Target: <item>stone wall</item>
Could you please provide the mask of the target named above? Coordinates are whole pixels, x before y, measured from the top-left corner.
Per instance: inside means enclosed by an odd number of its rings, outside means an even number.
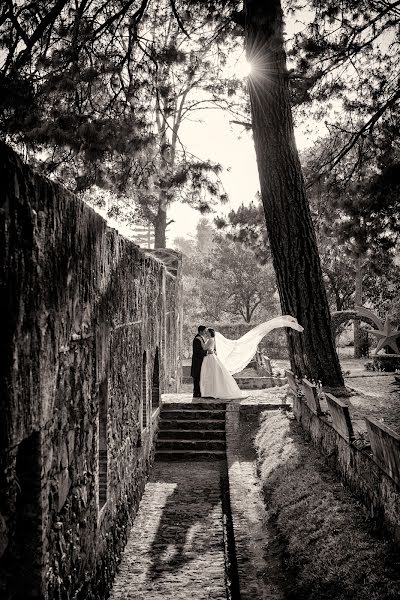
[[[178,391],[180,383],[181,295],[179,255],[171,251],[174,272],[108,227],[102,218],[66,190],[31,171],[6,145],[0,145],[0,259],[1,301],[4,323],[0,344],[0,597],[5,600],[22,598],[100,600],[106,597],[129,526],[139,503],[154,452],[161,391]]]
[[[347,439],[334,428],[334,423],[329,415],[318,415],[310,408],[303,395],[293,394],[293,413],[311,438],[314,445],[322,451],[333,468],[337,471],[344,482],[352,491],[357,498],[366,506],[376,522],[386,527],[397,541],[400,541],[400,488],[394,478],[390,477],[376,460],[369,447],[357,447],[357,440]]]

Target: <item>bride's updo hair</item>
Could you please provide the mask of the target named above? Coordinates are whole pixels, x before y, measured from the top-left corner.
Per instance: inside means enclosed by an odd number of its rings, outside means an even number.
[[[211,328],[208,328],[208,331],[211,337],[214,338],[215,338],[215,330]]]

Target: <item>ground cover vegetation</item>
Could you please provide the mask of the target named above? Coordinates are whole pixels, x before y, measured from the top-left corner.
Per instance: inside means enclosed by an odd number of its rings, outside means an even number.
[[[265,412],[255,440],[260,478],[263,486],[268,516],[277,532],[282,546],[283,566],[286,571],[287,597],[293,599],[306,598],[310,600],[347,600],[366,597],[375,600],[388,600],[398,597],[400,570],[400,555],[387,536],[374,530],[373,523],[367,520],[363,507],[347,492],[327,465],[326,461],[305,439],[300,425],[283,414],[273,414]]]

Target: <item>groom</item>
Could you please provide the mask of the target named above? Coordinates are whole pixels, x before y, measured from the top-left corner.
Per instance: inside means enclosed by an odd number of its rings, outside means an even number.
[[[198,332],[193,341],[193,348],[191,370],[191,376],[193,379],[193,383],[194,387],[193,392],[193,398],[201,398],[200,383],[200,376],[203,359],[207,354],[207,351],[203,349],[203,345],[205,341],[204,335],[207,328],[201,324],[198,328]]]

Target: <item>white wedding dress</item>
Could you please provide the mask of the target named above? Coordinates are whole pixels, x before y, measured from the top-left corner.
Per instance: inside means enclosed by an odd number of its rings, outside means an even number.
[[[204,357],[201,370],[200,381],[201,396],[226,399],[242,398],[242,393],[232,375],[243,370],[254,357],[258,346],[263,337],[276,328],[288,327],[300,332],[304,330],[294,317],[286,315],[272,319],[257,326],[236,341],[228,339],[218,332],[215,333],[215,338],[211,338],[206,342],[205,349],[216,349],[217,354],[208,354]]]
[[[257,326],[252,329],[240,338],[236,340],[231,340],[226,338],[219,332],[215,332],[216,346],[219,358],[231,375],[243,370],[255,356],[258,345],[263,338],[271,331],[277,328],[290,328],[300,332],[305,330],[297,321],[294,317],[287,315],[276,317]]]
[[[242,397],[242,393],[235,380],[222,363],[217,354],[213,353],[205,356],[202,363],[200,378],[200,388],[202,397],[209,397],[221,399],[233,399]],[[214,351],[215,347],[215,338],[210,338],[205,345],[205,349]]]

